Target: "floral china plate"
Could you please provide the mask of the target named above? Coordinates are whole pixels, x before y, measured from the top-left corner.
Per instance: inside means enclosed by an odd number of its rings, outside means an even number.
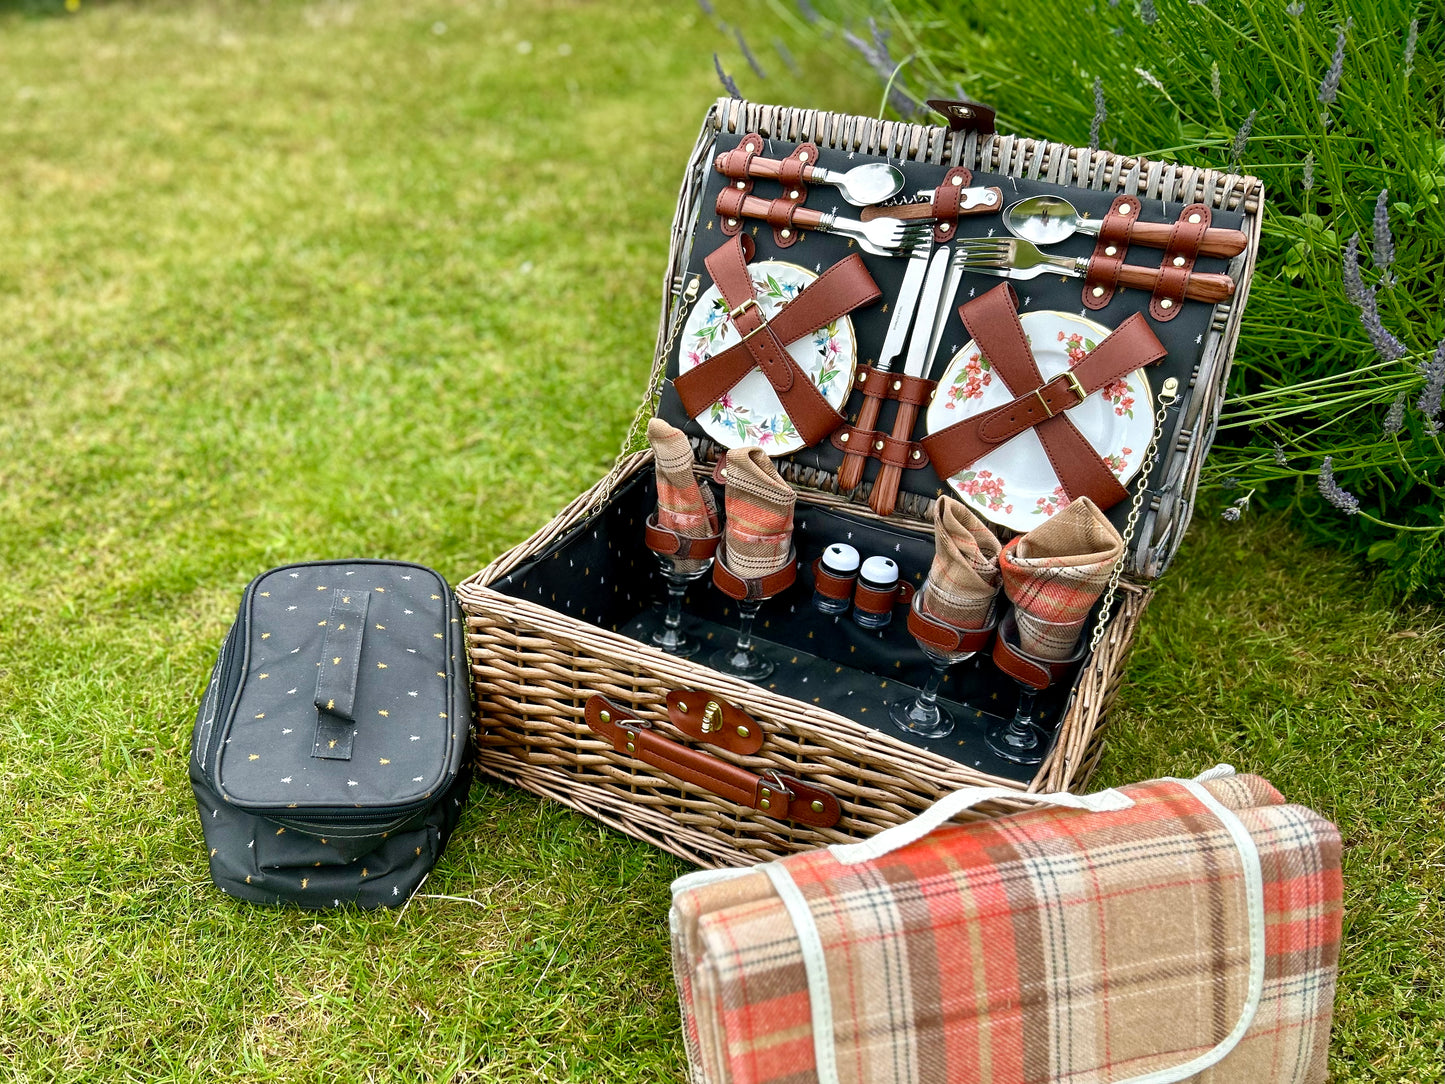
[[[959,497],[981,516],[1004,527],[1023,533],[1047,519],[1069,502],[1036,433],[1030,428],[946,480]],[[1137,473],[1152,432],[1151,394],[1142,368],[1101,388],[1065,413],[1124,485]],[[1000,407],[1032,389],[1009,389],[971,339],[949,362],[924,420],[931,435],[961,420]],[[1109,329],[1093,321],[1062,312],[1042,311],[1021,314],[1021,325],[1045,382],[1066,371],[1111,333]]]
[[[756,368],[695,419],[714,441],[728,448],[758,446],[772,456],[783,456],[806,447],[766,377]],[[841,411],[852,386],[857,351],[852,321],[846,316],[787,345],[790,353],[832,407]],[[738,342],[739,337],[716,285],[712,285],[702,294],[687,317],[680,338],[679,372],[686,372]],[[804,268],[783,261],[762,261],[749,265],[758,304],[769,319],[818,276]]]

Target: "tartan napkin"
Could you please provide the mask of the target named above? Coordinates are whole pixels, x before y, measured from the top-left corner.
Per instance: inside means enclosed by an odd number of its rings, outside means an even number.
[[[715,535],[719,529],[715,498],[710,489],[700,485],[693,473],[693,454],[685,433],[659,418],[649,420],[647,435],[655,456],[657,492],[657,525],[673,531],[682,538],[699,538]],[[674,565],[679,572],[693,572],[709,565],[708,559],[678,559]]]
[[[1022,649],[1027,653],[1049,661],[1068,658],[1076,645],[1088,612],[1102,593],[1123,550],[1123,539],[1090,498],[1080,496],[1034,530],[1007,543],[999,559],[1006,593],[1015,606]]]
[[[791,546],[795,494],[778,473],[771,460],[760,447],[747,447],[729,451],[726,458],[725,491],[726,520],[724,534],[727,567],[742,579],[761,578],[781,569],[787,562]]]
[[[940,496],[935,505],[935,554],[924,588],[923,608],[940,621],[958,628],[973,629],[984,627],[992,610],[1001,580],[998,562],[1001,544],[988,527],[962,503],[947,496]]]

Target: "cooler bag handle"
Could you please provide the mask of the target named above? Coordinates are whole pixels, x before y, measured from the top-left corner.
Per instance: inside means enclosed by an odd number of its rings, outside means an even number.
[[[334,589],[322,647],[314,700],[317,711],[317,724],[312,756],[324,759],[349,760],[352,754],[352,739],[356,728],[355,709],[363,637],[370,598],[369,592],[338,589]]]

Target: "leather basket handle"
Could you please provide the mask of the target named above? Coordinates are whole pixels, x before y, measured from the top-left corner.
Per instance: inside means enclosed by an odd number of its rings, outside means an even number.
[[[731,802],[779,820],[787,820],[822,828],[834,827],[841,818],[841,808],[834,795],[796,779],[774,773],[760,776],[712,755],[676,742],[654,731],[650,723],[596,693],[586,700],[585,713],[589,730],[608,741],[618,753],[625,754],[676,779],[698,786]]]

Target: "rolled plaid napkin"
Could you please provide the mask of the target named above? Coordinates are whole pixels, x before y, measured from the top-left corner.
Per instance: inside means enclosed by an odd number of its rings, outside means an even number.
[[[960,502],[941,495],[935,505],[935,554],[924,588],[923,608],[945,624],[966,629],[982,628],[987,624],[1001,581],[998,560],[1002,545],[988,527]]]
[[[1123,549],[1123,539],[1090,498],[1080,496],[1034,530],[1007,543],[999,560],[1007,596],[1014,602],[1022,650],[1041,659],[1056,660],[1068,658],[1075,647],[1089,610],[1100,596]]]
[[[672,531],[682,538],[701,538],[718,534],[719,522],[715,499],[710,489],[700,485],[693,473],[693,454],[685,433],[659,418],[649,420],[647,435],[654,452],[658,495],[657,525]],[[675,566],[679,572],[693,572],[707,566],[708,559],[677,559]]]
[[[724,544],[728,569],[742,579],[754,579],[769,575],[786,565],[791,547],[795,494],[778,473],[771,460],[761,448],[748,447],[728,451],[726,464]]]

